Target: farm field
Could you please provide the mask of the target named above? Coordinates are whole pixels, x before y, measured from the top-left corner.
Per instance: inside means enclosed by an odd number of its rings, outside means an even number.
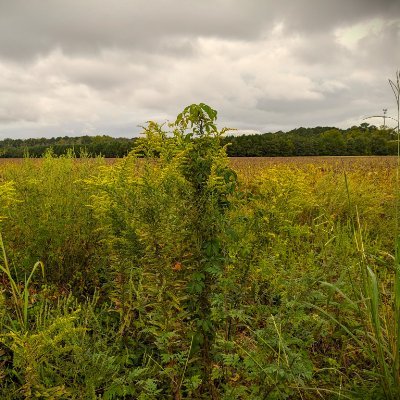
[[[230,165],[240,174],[248,174],[250,178],[254,173],[261,172],[270,167],[285,166],[292,166],[300,169],[304,168],[306,169],[310,166],[322,168],[328,170],[339,172],[364,169],[374,171],[389,171],[396,168],[397,164],[397,157],[391,156],[311,156],[307,157],[234,157],[230,158]]]
[[[395,262],[396,210],[396,157],[227,158],[217,136],[207,135],[184,142],[165,138],[152,126],[143,144],[147,157],[138,160],[134,154],[119,160],[75,159],[72,154],[54,158],[50,153],[42,159],[0,161],[0,226],[3,246],[0,261],[0,399],[20,399],[360,399],[399,398],[399,380]]]
[[[229,158],[233,167],[242,168],[249,166],[249,168],[267,167],[272,165],[289,164],[294,164],[297,166],[314,164],[315,165],[327,164],[330,165],[338,165],[348,167],[351,165],[364,165],[372,168],[381,167],[396,167],[397,163],[397,157],[393,156],[308,156],[304,157],[233,157]]]
[[[238,172],[242,172],[247,169],[251,171],[261,170],[269,166],[285,164],[295,164],[297,167],[310,165],[310,164],[318,166],[328,165],[329,168],[342,169],[345,167],[346,169],[359,168],[385,169],[396,168],[397,164],[397,156],[307,156],[305,157],[229,157],[230,165]],[[25,158],[0,158],[0,164],[19,163],[23,162]],[[105,163],[111,165],[118,161],[118,158],[104,158]],[[31,158],[30,161],[42,162],[43,158]],[[76,161],[81,160],[77,157]]]

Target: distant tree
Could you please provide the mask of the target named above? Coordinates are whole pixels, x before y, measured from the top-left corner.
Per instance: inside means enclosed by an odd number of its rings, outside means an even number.
[[[346,144],[342,134],[338,129],[330,129],[321,135],[323,155],[345,155],[346,151]]]

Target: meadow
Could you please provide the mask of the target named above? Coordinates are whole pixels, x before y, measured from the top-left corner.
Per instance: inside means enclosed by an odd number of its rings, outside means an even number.
[[[139,152],[111,162],[101,158],[81,157],[78,161],[72,152],[60,157],[48,152],[43,158],[1,162],[0,167],[0,221],[1,241],[0,272],[0,399],[337,399],[396,399],[400,397],[399,339],[400,306],[396,242],[398,227],[397,157],[228,158],[215,125],[216,112],[203,104],[185,109],[167,136],[163,126],[149,122]]]

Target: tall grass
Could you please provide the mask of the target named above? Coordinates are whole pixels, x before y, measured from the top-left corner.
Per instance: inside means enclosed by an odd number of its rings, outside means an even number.
[[[148,138],[142,144],[142,158],[133,153],[112,165],[104,166],[101,160],[75,159],[72,153],[59,158],[49,153],[44,159],[0,166],[0,224],[7,247],[0,241],[0,394],[6,400],[26,398],[111,399],[248,399],[391,398],[398,396],[398,255],[393,253],[393,240],[398,244],[394,202],[396,171],[385,164],[360,160],[347,170],[345,186],[339,163],[314,160],[297,163],[238,167],[238,179],[217,140],[207,137],[197,142],[183,131],[191,125],[189,120],[169,137],[157,123],[148,125]],[[199,133],[205,125],[197,124]]]
[[[8,261],[2,236],[0,232],[0,247],[2,254],[2,264],[0,264],[0,271],[4,273],[7,279],[13,302],[13,307],[16,317],[16,321],[24,332],[28,329],[28,311],[30,292],[29,293],[30,284],[37,269],[40,269],[44,278],[44,264],[40,261],[35,263],[28,277],[24,279],[24,282],[21,288],[14,278]],[[11,318],[11,323],[14,321]]]
[[[92,211],[87,205],[90,201],[90,194],[84,181],[91,173],[95,174],[103,163],[101,159],[82,158],[78,160],[72,152],[60,157],[55,156],[49,151],[43,159],[25,159],[21,162],[2,166],[0,179],[12,185],[6,192],[7,196],[6,201],[0,206],[5,208],[0,222],[0,226],[8,246],[8,255],[17,267],[17,276],[21,279],[30,272],[32,266],[40,259],[46,266],[47,284],[65,285],[67,289],[76,292],[92,291],[100,285],[93,279],[96,275],[99,282],[102,278],[101,271],[104,263],[101,257],[102,252],[101,237],[92,217]]]
[[[395,81],[389,80],[389,83],[393,91],[395,97],[397,108],[397,133],[398,155],[398,160],[396,180],[396,198],[397,202],[396,207],[396,232],[395,255],[395,280],[394,284],[395,298],[394,312],[395,326],[395,356],[393,366],[393,373],[395,381],[398,387],[400,387],[400,231],[399,224],[400,202],[400,134],[399,126],[400,122],[400,71],[397,71]]]
[[[397,134],[398,150],[396,174],[395,197],[394,255],[393,259],[394,265],[393,272],[389,272],[389,281],[380,281],[378,275],[387,277],[387,274],[383,274],[370,265],[370,259],[364,243],[363,232],[357,207],[355,207],[354,214],[350,217],[355,243],[359,257],[360,286],[352,280],[352,290],[356,297],[353,301],[348,299],[359,313],[364,333],[362,342],[353,336],[361,346],[372,361],[378,375],[384,397],[388,399],[398,399],[400,395],[400,269],[400,233],[399,229],[400,203],[400,151],[399,118],[400,72],[396,72],[396,81],[388,80],[394,93],[397,107]],[[344,175],[349,209],[353,209],[351,198],[351,193],[345,171]],[[386,291],[390,292],[386,299],[381,301]]]

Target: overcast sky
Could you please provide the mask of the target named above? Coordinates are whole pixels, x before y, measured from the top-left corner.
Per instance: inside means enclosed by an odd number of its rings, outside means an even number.
[[[295,127],[330,126],[347,127],[360,124],[365,116],[382,114],[382,108],[388,108],[388,115],[395,115],[395,102],[388,81],[400,67],[400,0],[152,0],[0,0],[0,138],[109,134],[115,136],[136,136],[141,129],[137,127],[150,119],[159,121],[172,120],[187,104],[204,102],[218,110],[219,126],[230,126],[246,131],[264,131],[288,130]],[[380,125],[381,119],[367,121]]]

